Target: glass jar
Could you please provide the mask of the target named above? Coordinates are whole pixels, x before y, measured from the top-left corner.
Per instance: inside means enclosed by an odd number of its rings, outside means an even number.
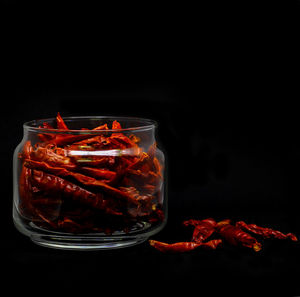
[[[15,150],[13,163],[14,178],[13,219],[16,227],[20,232],[30,237],[33,242],[48,247],[66,249],[107,249],[124,247],[141,243],[164,227],[167,217],[167,203],[165,195],[164,178],[165,159],[163,153],[157,146],[155,136],[156,122],[146,119],[126,117],[69,117],[61,118],[59,114],[54,118],[30,121],[24,124],[24,137]]]

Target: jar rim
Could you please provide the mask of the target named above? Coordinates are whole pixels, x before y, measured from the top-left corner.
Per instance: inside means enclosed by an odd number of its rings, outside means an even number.
[[[136,126],[118,129],[109,129],[89,130],[71,129],[67,130],[61,129],[54,129],[39,127],[43,122],[55,121],[56,118],[52,117],[53,118],[47,118],[28,121],[23,124],[24,129],[28,131],[34,132],[53,133],[58,134],[56,133],[73,134],[94,134],[96,135],[100,133],[107,132],[124,132],[128,131],[133,132],[138,132],[145,131],[157,128],[158,124],[155,120],[150,119],[146,118],[125,116],[69,116],[65,117],[62,117],[64,121],[69,122],[67,121],[86,120],[103,120],[112,121],[117,120],[115,121],[133,122],[137,122],[142,123]]]

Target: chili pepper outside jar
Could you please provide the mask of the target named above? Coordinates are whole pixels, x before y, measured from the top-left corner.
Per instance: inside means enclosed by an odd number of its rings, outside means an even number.
[[[141,243],[158,232],[165,226],[167,219],[167,198],[165,194],[165,156],[157,144],[155,135],[157,124],[154,120],[129,117],[106,117],[102,116],[84,117],[61,117],[59,113],[56,118],[34,120],[23,124],[24,134],[22,141],[15,149],[13,161],[14,192],[13,201],[13,220],[17,229],[37,244],[48,247],[63,249],[80,250],[109,249],[125,247]]]

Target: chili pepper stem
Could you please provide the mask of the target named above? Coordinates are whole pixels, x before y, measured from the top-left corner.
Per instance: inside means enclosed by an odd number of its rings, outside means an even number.
[[[253,250],[256,252],[260,251],[262,248],[261,244],[259,243],[257,243],[253,245]]]

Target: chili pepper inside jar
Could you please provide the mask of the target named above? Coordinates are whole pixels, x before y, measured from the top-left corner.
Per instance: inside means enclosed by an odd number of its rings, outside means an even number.
[[[33,242],[47,247],[67,249],[107,249],[124,247],[141,243],[164,227],[167,217],[167,202],[164,193],[164,178],[165,164],[163,152],[158,148],[155,136],[157,126],[156,122],[147,119],[124,117],[63,117],[58,113],[56,118],[30,121],[24,124],[24,137],[14,152],[14,189],[13,218],[16,228],[22,233],[30,237]]]

